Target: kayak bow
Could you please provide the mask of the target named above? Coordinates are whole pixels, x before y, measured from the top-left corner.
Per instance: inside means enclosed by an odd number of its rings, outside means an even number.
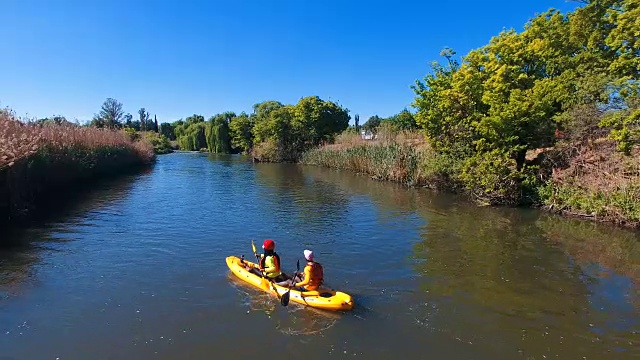
[[[330,289],[321,288],[316,291],[306,291],[302,292],[293,288],[290,291],[290,300],[305,305],[316,308],[335,311],[346,310],[351,310],[354,304],[351,296],[343,292]],[[290,289],[289,288],[278,285],[251,272],[250,268],[258,268],[257,264],[240,258],[235,256],[227,256],[226,261],[229,268],[238,278],[268,293],[275,295],[279,298]]]

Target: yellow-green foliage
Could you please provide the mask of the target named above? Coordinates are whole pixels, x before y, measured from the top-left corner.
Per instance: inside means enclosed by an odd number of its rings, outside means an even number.
[[[609,137],[617,142],[618,146],[617,145],[618,150],[630,156],[632,150],[635,145],[640,143],[640,108],[628,109],[615,112],[606,117],[601,121],[600,125],[606,127],[611,127],[612,129]]]
[[[140,139],[140,135],[135,129],[131,128],[124,128],[123,130],[128,137],[131,141],[136,141]]]
[[[502,197],[498,202],[519,203],[518,198],[534,197],[536,182],[532,169],[526,170],[526,152],[554,145],[556,130],[569,126],[567,122],[573,109],[585,105],[612,109],[599,125],[611,130],[611,138],[618,142],[618,149],[628,154],[640,138],[640,114],[637,100],[640,84],[638,36],[638,2],[634,0],[589,1],[586,6],[567,14],[551,10],[529,21],[521,33],[509,29],[492,38],[489,44],[467,54],[461,63],[454,59],[455,52],[447,48],[442,54],[447,60],[447,65],[434,64],[432,72],[414,86],[417,124],[422,127],[437,153],[459,159],[463,164],[459,177],[466,187],[480,199],[493,202]]]
[[[155,154],[165,154],[173,152],[169,139],[165,135],[154,132],[145,132],[145,138],[153,147]]]

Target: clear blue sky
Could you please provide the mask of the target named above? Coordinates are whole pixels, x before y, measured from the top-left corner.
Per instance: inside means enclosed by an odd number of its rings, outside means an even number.
[[[70,119],[89,120],[108,96],[123,102],[125,111],[137,115],[137,109],[144,107],[161,122],[172,121],[197,113],[208,117],[221,111],[250,112],[253,104],[266,100],[294,103],[304,96],[315,95],[336,101],[361,117],[361,123],[374,114],[389,116],[410,105],[414,95],[410,86],[428,72],[430,61],[440,60],[439,53],[443,47],[451,47],[460,55],[483,45],[505,28],[521,30],[528,19],[553,7],[563,11],[574,9],[579,4],[565,0],[517,1],[351,1],[347,0],[301,1],[216,1],[32,0],[3,0],[1,7],[0,36],[3,54],[0,58],[0,107],[11,107],[19,116],[42,117],[60,114]]]

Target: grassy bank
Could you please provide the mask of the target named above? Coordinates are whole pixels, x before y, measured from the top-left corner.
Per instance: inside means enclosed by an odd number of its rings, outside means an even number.
[[[535,180],[525,177],[514,179],[515,165],[504,171],[500,162],[496,160],[489,169],[479,166],[473,167],[452,156],[435,152],[420,133],[382,131],[375,140],[364,140],[357,134],[343,134],[338,136],[335,143],[312,149],[301,157],[301,164],[348,170],[369,175],[374,179],[398,182],[413,186],[421,186],[464,194],[484,205],[506,204],[520,206],[532,206],[567,215],[640,228],[640,149],[634,148],[630,156],[616,151],[616,142],[606,139],[592,140],[581,142],[559,142],[556,146],[529,153],[527,161]],[[474,178],[473,174],[483,174]]]
[[[412,185],[427,185],[432,183],[434,179],[430,179],[426,165],[433,155],[430,147],[419,134],[408,132],[393,133],[389,132],[381,132],[376,141],[364,140],[358,135],[353,133],[344,133],[336,137],[335,143],[312,149],[303,154],[300,161],[303,164],[321,166],[347,170],[370,175],[373,179],[399,182]]]
[[[16,223],[27,219],[36,212],[38,205],[54,194],[87,180],[116,174],[136,166],[150,164],[155,158],[152,145],[147,141],[133,141],[122,131],[77,126],[70,124],[49,124],[43,125],[25,124],[17,120],[8,111],[1,111],[0,116],[0,200],[0,223]]]

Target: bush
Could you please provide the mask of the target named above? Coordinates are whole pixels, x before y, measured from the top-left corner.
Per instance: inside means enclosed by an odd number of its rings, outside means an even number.
[[[171,144],[168,138],[162,134],[151,132],[145,133],[145,138],[153,147],[155,154],[165,154],[173,152]]]
[[[537,181],[534,173],[537,167],[526,167],[518,171],[516,161],[503,151],[497,149],[487,152],[477,153],[464,162],[460,176],[460,180],[464,183],[465,187],[476,199],[491,205],[520,205],[527,200],[526,194],[529,193],[529,200],[533,202],[535,198]]]
[[[140,135],[135,129],[131,128],[124,128],[124,132],[128,137],[131,141],[136,141],[140,139]]]

